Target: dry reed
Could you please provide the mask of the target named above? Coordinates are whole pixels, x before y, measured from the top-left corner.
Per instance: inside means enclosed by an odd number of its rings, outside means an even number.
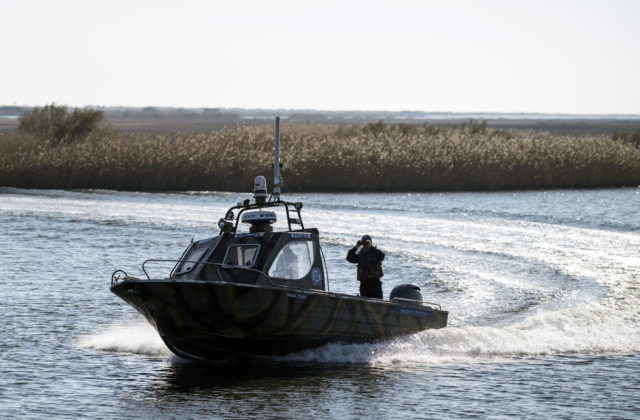
[[[616,187],[640,185],[640,147],[604,136],[568,137],[530,131],[491,130],[477,123],[455,128],[423,126],[371,124],[362,126],[287,123],[282,126],[281,152],[285,189],[291,191],[414,191]],[[157,135],[147,134],[103,133],[78,143],[57,145],[15,132],[0,134],[0,185],[27,188],[146,190],[212,190],[245,191],[251,189],[253,178],[259,174],[270,176],[273,151],[273,124],[261,126],[236,126],[214,131]]]

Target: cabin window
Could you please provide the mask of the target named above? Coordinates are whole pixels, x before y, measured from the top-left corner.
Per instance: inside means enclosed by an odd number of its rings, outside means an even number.
[[[189,251],[185,256],[179,267],[176,272],[176,275],[181,275],[190,272],[198,263],[209,249],[209,246],[204,246],[198,249],[192,247]]]
[[[294,280],[300,279],[306,276],[311,269],[313,262],[314,254],[314,243],[310,241],[294,241],[286,244],[280,251],[274,260],[268,272],[269,277]]]
[[[253,244],[247,245],[244,244],[240,245],[233,245],[228,248],[224,260],[223,264],[228,265],[248,267],[252,267],[255,263],[257,255],[258,255],[259,245]]]

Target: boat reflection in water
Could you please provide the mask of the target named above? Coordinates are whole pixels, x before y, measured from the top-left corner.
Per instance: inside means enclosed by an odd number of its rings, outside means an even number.
[[[170,350],[184,358],[209,360],[257,355],[284,354],[335,342],[346,343],[372,342],[446,326],[448,313],[435,304],[423,303],[419,286],[409,283],[400,285],[392,290],[389,301],[329,292],[327,274],[317,229],[304,226],[301,215],[303,204],[280,200],[279,147],[279,122],[276,118],[276,151],[273,195],[268,199],[266,179],[260,175],[254,181],[254,201],[247,200],[229,209],[219,223],[220,232],[218,236],[190,243],[166,279],[135,278],[118,269],[112,276],[111,291],[138,310],[155,328]],[[286,230],[274,232],[273,225],[279,216],[286,219]],[[143,263],[143,273],[147,263],[168,260],[148,260]],[[248,231],[241,232],[242,225],[249,226]]]

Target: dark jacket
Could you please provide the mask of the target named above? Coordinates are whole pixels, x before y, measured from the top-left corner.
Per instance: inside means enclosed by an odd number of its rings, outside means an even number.
[[[363,249],[359,252],[357,252],[357,247],[350,249],[347,255],[347,261],[358,265],[357,278],[360,282],[363,280],[364,273],[367,272],[367,278],[380,278],[384,276],[381,263],[384,259],[385,255],[383,252],[372,246],[367,253]]]

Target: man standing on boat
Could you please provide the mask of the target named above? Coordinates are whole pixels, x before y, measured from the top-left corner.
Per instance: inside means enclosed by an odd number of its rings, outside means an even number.
[[[357,271],[357,278],[360,282],[360,295],[364,297],[369,297],[383,299],[382,284],[379,278],[383,277],[382,264],[385,254],[372,245],[372,238],[368,235],[364,235],[353,248],[349,250],[346,259],[351,263],[358,264]],[[363,248],[358,252],[359,247]]]

